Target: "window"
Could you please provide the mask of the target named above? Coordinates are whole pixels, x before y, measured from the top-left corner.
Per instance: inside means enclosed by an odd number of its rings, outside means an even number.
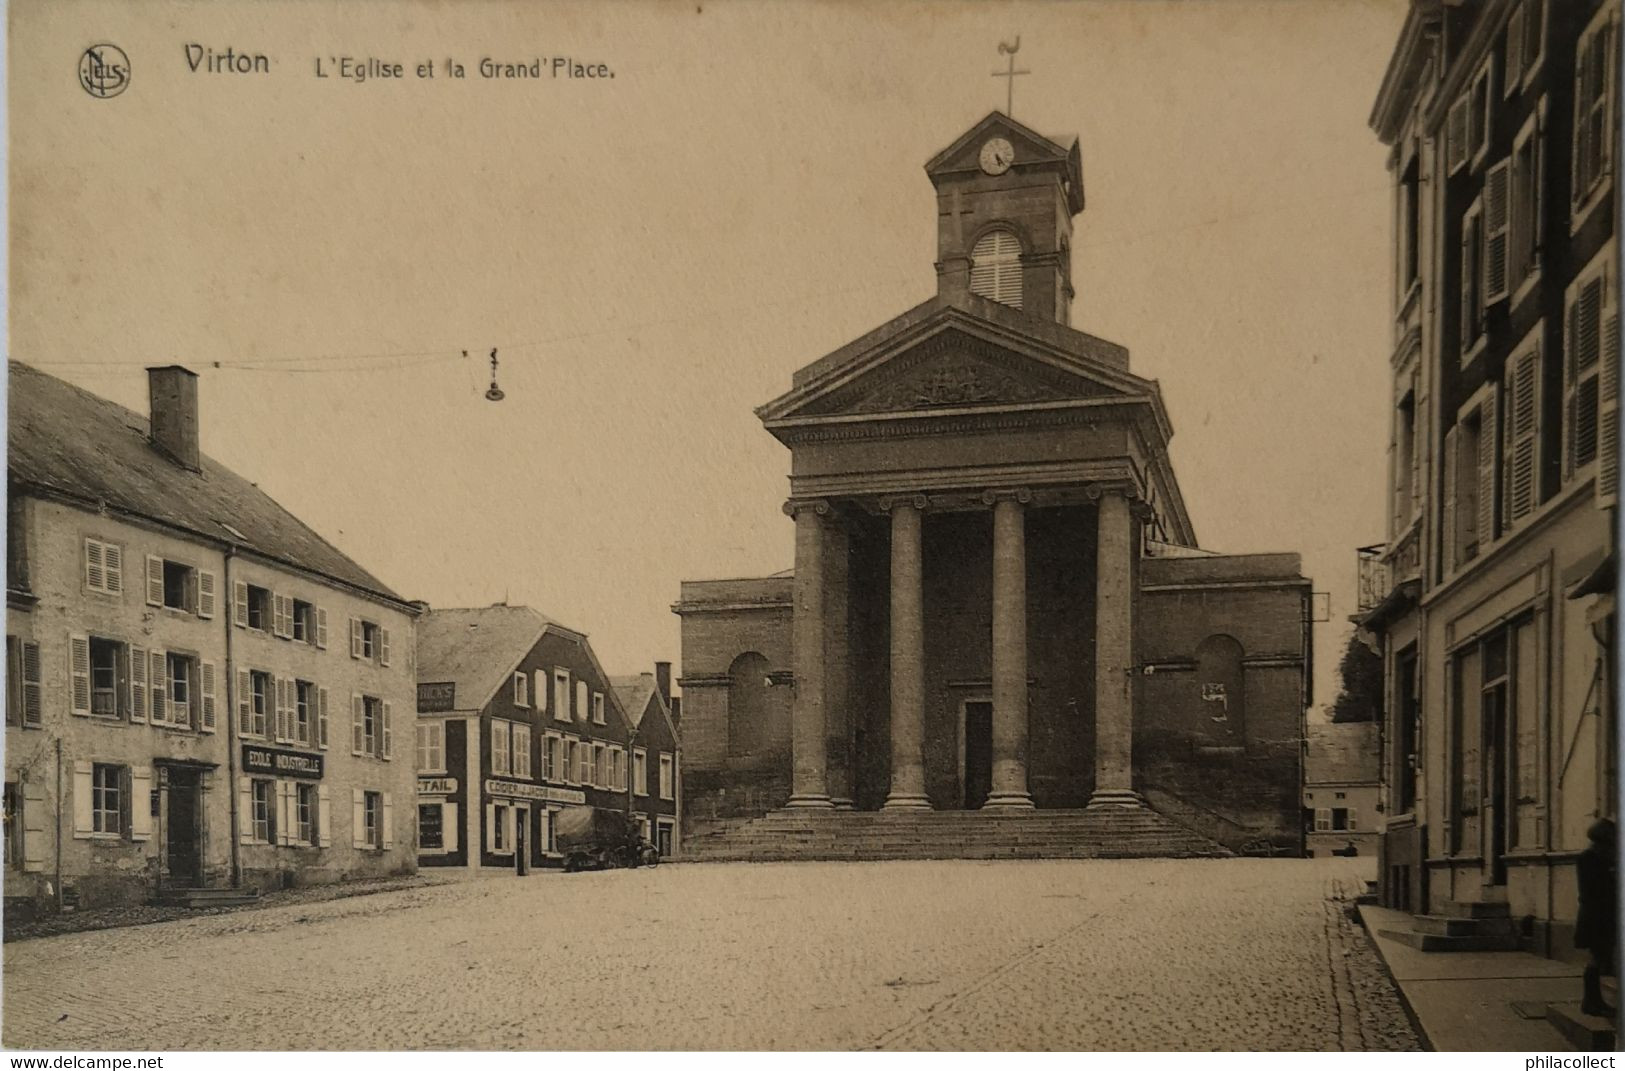
[[[1614,22],[1605,9],[1583,33],[1577,47],[1576,60],[1573,156],[1573,185],[1570,202],[1577,208],[1586,205],[1608,175],[1611,161],[1612,143],[1616,128],[1609,118],[1613,84]]]
[[[508,854],[513,851],[508,828],[512,808],[506,803],[494,803],[491,807],[490,843],[492,852],[496,854]]]
[[[1467,146],[1472,165],[1477,166],[1489,140],[1489,126],[1493,115],[1491,105],[1491,83],[1492,61],[1487,59],[1475,78],[1469,100]]]
[[[392,758],[392,705],[374,696],[357,694],[352,696],[352,754],[387,759]]]
[[[605,745],[594,743],[593,750],[592,782],[595,787],[602,788],[609,788],[611,784],[608,767],[608,751]]]
[[[1514,9],[1507,22],[1505,37],[1503,95],[1510,98],[1529,80],[1540,63],[1544,37],[1545,7],[1544,0],[1526,0],[1522,6]]]
[[[554,672],[554,681],[553,717],[555,721],[571,722],[570,701],[570,675],[567,670],[560,669]]]
[[[294,832],[297,843],[303,845],[313,845],[315,841],[318,786],[297,781],[293,787],[294,817]]]
[[[578,720],[585,722],[589,716],[589,688],[587,682],[578,679],[576,683],[575,715]]]
[[[418,813],[418,842],[420,850],[445,851],[444,816],[443,809],[445,805],[440,803],[419,804]]]
[[[444,722],[434,722],[420,722],[416,727],[417,769],[422,772],[445,772],[444,739]]]
[[[524,671],[513,673],[513,702],[516,707],[529,707],[528,690],[529,678]]]
[[[528,780],[532,777],[531,744],[530,726],[516,723],[512,727],[512,770],[515,777]]]
[[[576,755],[575,772],[575,779],[577,783],[585,785],[592,785],[593,759],[592,744],[585,740],[576,742],[575,751]]]
[[[634,790],[637,795],[644,796],[648,795],[647,752],[644,748],[635,748],[633,752],[632,769],[632,775]]]
[[[972,293],[1018,309],[1022,307],[1022,284],[1021,245],[1015,234],[1007,229],[995,229],[978,239],[971,253],[970,289]]]
[[[1351,808],[1331,808],[1330,822],[1332,831],[1355,831],[1355,810]]]
[[[248,628],[263,631],[273,631],[275,620],[273,594],[269,589],[249,584],[244,586],[246,593],[246,624]]]
[[[246,716],[240,730],[246,735],[263,736],[267,734],[269,714],[272,705],[274,684],[270,674],[262,671],[251,671],[249,675],[250,688],[246,710]]]
[[[161,560],[162,604],[167,608],[192,612],[195,608],[195,570],[190,566],[167,560]]]
[[[1509,157],[1500,161],[1489,168],[1486,174],[1483,194],[1482,249],[1484,279],[1482,286],[1482,297],[1486,306],[1505,299],[1509,292],[1510,171],[1511,161]]]
[[[363,846],[370,848],[379,848],[383,846],[383,814],[382,795],[377,792],[368,791],[363,793]]]
[[[564,780],[560,764],[561,740],[558,736],[550,734],[544,738],[541,760],[541,779],[545,781]]]
[[[604,700],[604,694],[597,692],[593,692],[591,701],[592,719],[595,724],[602,725],[606,724]]]
[[[1484,309],[1482,285],[1483,253],[1482,210],[1480,200],[1475,200],[1463,218],[1461,230],[1460,257],[1460,349],[1463,356],[1469,355],[1483,333]]]
[[[1443,523],[1446,558],[1448,568],[1458,568],[1477,557],[1490,546],[1495,536],[1497,474],[1497,409],[1496,384],[1488,384],[1480,398],[1463,409],[1456,427],[1447,434],[1444,474],[1445,494]]]
[[[191,656],[170,653],[165,656],[166,676],[168,684],[167,707],[169,725],[188,729],[194,725],[193,704],[197,696],[195,685],[196,675],[196,662]]]
[[[1543,130],[1544,100],[1536,114],[1531,116],[1516,138],[1511,160],[1510,221],[1510,245],[1508,256],[1509,286],[1516,292],[1525,281],[1538,273],[1538,256],[1543,234],[1542,210],[1543,206]]]
[[[42,723],[42,687],[40,657],[38,644],[30,641],[22,641],[13,636],[6,636],[7,667],[6,679],[7,693],[7,724],[39,727]]]
[[[21,799],[17,783],[13,782],[5,782],[3,804],[3,829],[0,833],[3,838],[4,860],[7,868],[20,869],[23,865],[23,858],[20,823]]]
[[[490,767],[492,775],[508,775],[510,771],[510,722],[494,719],[491,723],[491,760]]]
[[[674,756],[662,753],[659,757],[659,797],[663,800],[674,800]]]
[[[656,846],[658,854],[663,857],[670,857],[673,853],[675,834],[675,822],[665,819],[659,819],[656,824]]]
[[[257,843],[275,843],[275,805],[274,801],[276,786],[275,780],[252,779],[250,791],[250,820],[253,840]]]
[[[611,751],[611,772],[613,785],[616,791],[624,792],[627,788],[627,775],[626,754],[623,748],[615,747]]]
[[[1619,339],[1616,300],[1606,274],[1606,264],[1612,253],[1611,242],[1571,287],[1566,297],[1567,311],[1564,410],[1564,440],[1563,473],[1566,481],[1603,455],[1603,472],[1599,473],[1599,499],[1604,485],[1611,495],[1617,472]]]
[[[90,538],[84,540],[84,567],[86,588],[93,592],[116,595],[122,593],[122,546]]]
[[[1314,830],[1317,832],[1328,832],[1332,830],[1331,820],[1331,808],[1316,808],[1314,814]]]
[[[545,713],[548,706],[548,675],[546,671],[538,669],[534,673],[533,701],[537,711]]]
[[[313,604],[294,598],[291,602],[291,637],[297,641],[315,645],[318,637],[318,610]]]
[[[101,834],[120,834],[124,831],[123,820],[123,767],[115,765],[98,763],[93,765],[91,798],[92,818],[91,832]]]
[[[121,664],[124,658],[124,645],[92,636],[89,640],[91,701],[89,710],[94,717],[119,718],[119,684]]]
[[[1402,177],[1400,186],[1401,238],[1402,246],[1400,252],[1400,295],[1404,296],[1418,277],[1419,265],[1419,237],[1421,186],[1420,181],[1420,154],[1413,156]]]
[[[1395,418],[1394,487],[1394,515],[1392,529],[1396,535],[1403,532],[1414,514],[1419,498],[1416,492],[1417,477],[1415,379],[1398,405]]]
[[[1339,800],[1346,799],[1346,792],[1334,792],[1334,798]]]
[[[315,742],[313,731],[316,719],[317,689],[310,681],[296,680],[294,684],[294,727],[293,738],[296,743],[308,746]]]
[[[384,667],[390,666],[391,652],[391,640],[390,631],[373,622],[358,618],[351,618],[351,658],[375,662]]]

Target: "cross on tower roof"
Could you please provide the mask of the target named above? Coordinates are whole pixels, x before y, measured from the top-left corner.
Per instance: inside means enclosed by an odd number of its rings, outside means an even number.
[[[1014,66],[1014,57],[1020,46],[1020,35],[1015,38],[1014,44],[1006,44],[1002,42],[998,45],[999,52],[1008,56],[1008,66],[1006,71],[994,71],[992,77],[1006,78],[1007,82],[1007,105],[1005,113],[1007,117],[1013,117],[1013,86],[1015,77],[1030,74],[1029,70],[1017,70]]]

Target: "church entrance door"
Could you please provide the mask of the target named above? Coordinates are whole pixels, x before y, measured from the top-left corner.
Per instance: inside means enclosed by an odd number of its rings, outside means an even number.
[[[990,701],[967,701],[964,705],[964,757],[963,768],[964,808],[979,809],[985,803],[991,788],[992,744],[992,705]]]

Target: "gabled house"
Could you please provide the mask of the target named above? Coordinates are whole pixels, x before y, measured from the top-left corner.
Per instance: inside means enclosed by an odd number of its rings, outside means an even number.
[[[633,810],[640,817],[645,838],[655,845],[663,858],[680,854],[681,831],[681,744],[673,712],[670,662],[657,662],[653,673],[611,678],[611,683],[632,726],[631,737]]]

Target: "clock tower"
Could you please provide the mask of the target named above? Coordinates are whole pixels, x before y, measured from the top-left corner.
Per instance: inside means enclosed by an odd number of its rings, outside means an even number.
[[[938,194],[938,294],[952,298],[971,293],[1020,309],[1032,315],[1064,324],[1070,323],[1072,219],[1084,209],[1081,152],[1075,138],[1068,148],[1031,130],[1003,114],[994,111],[929,162],[925,168]]]

